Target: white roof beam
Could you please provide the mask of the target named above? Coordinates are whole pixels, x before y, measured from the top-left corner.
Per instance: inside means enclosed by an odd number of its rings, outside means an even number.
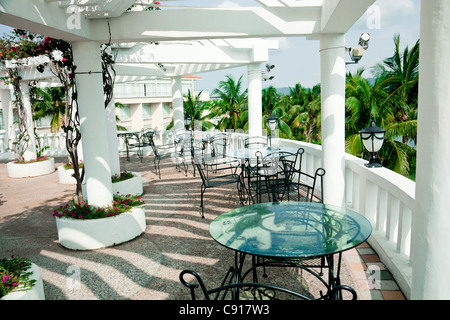
[[[47,36],[68,41],[73,41],[86,40],[91,39],[89,21],[83,18],[79,19],[80,25],[70,29],[68,25],[71,18],[76,18],[73,12],[68,10],[70,8],[62,8],[55,2],[45,2],[41,0],[0,0],[0,20],[2,24],[36,33]]]
[[[345,34],[352,26],[366,11],[376,0],[360,0],[356,1],[352,0],[323,0],[323,5],[321,21],[321,33],[341,33]]]
[[[230,46],[226,41],[206,41],[208,40],[178,43],[168,42],[161,42],[157,45],[149,44],[137,44],[129,48],[118,48],[113,50],[116,55],[116,62],[127,63],[223,63],[227,64],[232,63],[249,63],[262,60],[255,60],[254,55],[255,47],[264,55],[270,49],[278,49],[277,41],[272,40],[268,41],[249,39],[239,41],[231,41],[235,46]],[[245,48],[237,48],[235,44],[246,43]]]
[[[303,36],[320,33],[320,22],[322,11],[320,6],[292,8],[285,7],[281,8],[250,7],[230,8],[195,9],[146,11],[142,12],[127,12],[119,17],[110,19],[112,42],[130,42],[176,40],[189,40],[200,39],[266,37]],[[93,39],[102,42],[108,41],[109,35],[105,19],[92,20]]]

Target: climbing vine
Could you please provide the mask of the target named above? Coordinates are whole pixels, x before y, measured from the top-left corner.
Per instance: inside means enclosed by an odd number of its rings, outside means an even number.
[[[23,106],[23,97],[20,88],[20,80],[19,67],[30,62],[29,58],[42,57],[47,57],[36,66],[38,72],[43,72],[47,68],[60,82],[66,97],[64,122],[61,127],[65,133],[66,146],[71,164],[74,170],[74,177],[76,181],[76,200],[79,204],[83,200],[81,184],[84,177],[84,166],[79,166],[78,145],[81,140],[80,121],[78,110],[76,76],[76,66],[73,59],[73,53],[71,44],[63,40],[45,37],[14,28],[11,35],[4,36],[0,41],[0,63],[5,64],[6,61],[13,61],[16,67],[9,67],[0,81],[10,84],[14,87],[15,102],[19,117],[19,135],[13,144],[16,155],[23,158],[23,153],[28,146],[30,139],[26,124],[28,120],[25,108]],[[103,78],[105,97],[105,108],[113,98],[113,91],[115,74],[113,66],[114,62],[113,56],[109,53],[110,44],[101,46],[102,58]]]

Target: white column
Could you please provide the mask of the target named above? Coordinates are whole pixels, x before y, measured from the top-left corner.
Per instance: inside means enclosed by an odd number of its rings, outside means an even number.
[[[20,89],[22,93],[23,104],[23,108],[25,109],[26,116],[25,120],[25,124],[29,137],[28,145],[23,155],[25,161],[35,160],[37,158],[36,147],[36,140],[34,130],[34,124],[32,111],[30,98],[29,81],[20,81]]]
[[[326,172],[324,177],[323,196],[324,203],[333,205],[344,206],[345,174],[345,66],[345,46],[344,35],[340,34],[325,34],[320,37],[321,90],[322,143],[323,157],[323,167]]]
[[[262,136],[262,76],[261,63],[252,63],[247,65],[248,81],[248,128],[249,136]]]
[[[9,149],[12,147],[12,143],[15,139],[15,129],[13,123],[14,122],[13,115],[11,96],[11,91],[8,87],[7,89],[1,89],[0,92],[1,96],[0,97],[2,103],[3,117],[4,126],[5,134],[5,143],[4,145],[5,149]]]
[[[83,155],[85,166],[86,196],[90,205],[97,207],[109,205],[112,203],[112,194],[111,171],[109,163],[109,157],[107,145],[106,115],[104,101],[102,71],[100,51],[100,43],[93,41],[73,42],[73,48],[74,62],[77,67],[76,74],[78,94],[78,101],[80,121],[80,128],[82,136],[83,150]],[[88,74],[85,72],[93,72]]]
[[[411,299],[450,299],[450,257],[448,253],[450,240],[450,221],[449,202],[448,198],[450,194],[450,167],[448,163],[450,156],[450,145],[448,141],[450,134],[450,54],[450,44],[448,40],[448,23],[450,19],[450,2],[446,0],[428,0],[421,2],[421,32],[420,37],[421,45],[420,52],[418,134],[416,188],[416,208],[413,216],[412,237],[412,278]]]
[[[153,129],[157,128],[159,130],[164,130],[164,118],[163,103],[161,102],[155,105],[152,105],[151,109],[152,115],[152,125]]]
[[[107,144],[109,157],[109,162],[111,171],[111,175],[120,174],[120,170],[119,147],[119,143],[117,133],[116,117],[115,108],[115,101],[114,96],[106,108],[106,121],[108,141]]]
[[[184,114],[183,101],[182,86],[181,75],[176,77],[172,77],[171,81],[172,91],[172,103],[173,109],[174,129],[177,130],[184,129]],[[165,128],[160,128],[163,129]]]

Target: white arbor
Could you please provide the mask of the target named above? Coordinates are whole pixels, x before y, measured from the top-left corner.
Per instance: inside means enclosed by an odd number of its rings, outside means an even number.
[[[75,59],[80,72],[98,71],[99,63],[98,50],[100,43],[113,43],[179,41],[224,41],[231,39],[267,38],[294,36],[301,36],[320,41],[321,69],[323,165],[326,171],[324,183],[324,202],[344,206],[344,164],[345,84],[344,37],[347,31],[375,0],[258,0],[253,7],[227,8],[189,8],[189,0],[185,1],[187,7],[153,11],[125,11],[136,2],[132,0],[99,0],[67,1],[45,0],[0,0],[0,21],[4,24],[71,42],[74,46]],[[450,298],[449,259],[445,255],[450,237],[446,198],[450,191],[447,162],[450,146],[445,139],[448,135],[448,116],[450,111],[448,94],[450,57],[446,40],[450,15],[450,3],[446,0],[422,0],[419,110],[416,209],[412,234],[413,298]],[[83,136],[95,136],[98,141],[84,140],[86,165],[100,170],[88,174],[88,199],[101,205],[109,201],[110,195],[107,156],[99,138],[104,137],[105,126],[96,124],[105,118],[100,77],[93,75],[80,75],[80,113],[84,116]],[[178,93],[177,77],[183,73],[176,70],[185,69],[192,73],[205,71],[200,65],[204,67],[211,57],[209,50],[221,50],[229,64],[240,63],[248,65],[250,110],[258,118],[260,114],[260,103],[257,96],[261,85],[256,81],[257,65],[267,57],[260,57],[259,46],[254,43],[247,53],[237,53],[231,48],[205,48],[204,54],[188,63],[169,59],[173,52],[167,47],[161,58],[157,59],[136,47],[135,55],[127,55],[140,62],[164,61],[174,78],[174,92]],[[259,134],[259,122],[251,126],[252,134]],[[160,72],[151,65],[138,71]],[[117,69],[122,67],[119,59]]]

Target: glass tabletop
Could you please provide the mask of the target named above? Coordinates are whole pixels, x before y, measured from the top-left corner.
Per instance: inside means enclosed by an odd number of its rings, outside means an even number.
[[[366,241],[372,231],[371,223],[363,216],[351,210],[321,203],[295,202],[276,202],[272,203],[262,203],[242,207],[232,210],[217,217],[210,225],[210,235],[220,244],[233,250],[254,255],[276,258],[308,258],[322,256],[341,252],[352,248]]]

